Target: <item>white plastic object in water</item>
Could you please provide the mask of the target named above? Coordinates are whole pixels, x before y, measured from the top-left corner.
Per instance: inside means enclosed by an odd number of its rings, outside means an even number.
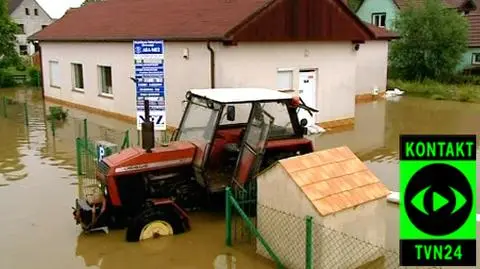
[[[309,126],[307,127],[308,133],[309,134],[314,134],[323,133],[327,131],[323,128],[319,126],[314,124],[314,125]]]
[[[387,197],[387,201],[391,203],[399,204],[400,202],[400,196],[399,192],[394,192],[392,191]]]
[[[403,95],[404,93],[405,92],[397,88],[395,88],[394,91],[395,95]]]
[[[376,96],[377,95],[379,94],[379,90],[377,86],[375,86],[372,91],[372,95]]]

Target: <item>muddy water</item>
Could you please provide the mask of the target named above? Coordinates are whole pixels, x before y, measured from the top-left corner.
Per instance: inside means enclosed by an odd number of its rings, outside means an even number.
[[[328,148],[343,145],[349,146],[386,185],[390,190],[399,191],[399,168],[398,161],[399,135],[408,133],[415,134],[480,134],[480,105],[445,101],[437,101],[404,96],[397,102],[381,100],[375,103],[357,105],[356,127],[352,130],[334,134],[322,135],[315,139],[316,148]],[[398,249],[399,214],[397,205],[389,204],[385,215],[389,229],[386,237],[388,249]],[[477,150],[477,158],[480,159],[480,146]],[[480,166],[477,166],[477,180],[480,173]],[[477,198],[479,194],[480,186],[477,184]],[[480,211],[480,200],[477,200],[477,207]],[[480,246],[478,246],[477,256],[480,256]]]
[[[134,126],[73,109],[69,110],[69,121],[57,127],[54,139],[51,130],[46,124],[44,114],[45,108],[53,104],[43,104],[38,92],[24,91],[1,91],[1,93],[29,102],[29,127],[24,126],[21,109],[17,109],[8,119],[0,119],[0,268],[10,269],[17,268],[100,268],[104,269],[145,268],[273,268],[272,264],[245,250],[226,248],[224,244],[224,225],[222,215],[192,214],[193,228],[191,232],[179,236],[135,244],[124,243],[124,231],[112,231],[108,237],[103,234],[81,235],[79,228],[74,225],[70,209],[77,194],[75,170],[75,148],[73,139],[81,130],[81,119],[87,117],[90,123],[89,134],[101,140],[114,134],[120,141],[122,132],[127,129],[134,130]],[[392,190],[398,190],[398,134],[406,133],[480,133],[480,105],[474,105],[410,98],[404,98],[399,103],[382,101],[374,103],[359,105],[357,109],[357,124],[354,130],[320,136],[314,141],[318,149],[342,145],[349,145],[385,183]],[[386,218],[391,228],[387,240],[389,247],[395,248],[398,243],[398,208],[390,205]],[[131,140],[134,144],[136,139],[134,133]]]
[[[89,133],[101,140],[106,134],[120,133],[127,129],[134,130],[134,126],[73,109],[69,109],[69,120],[56,128],[56,135],[53,139],[51,128],[45,124],[44,107],[38,92],[1,90],[0,94],[29,102],[29,127],[25,126],[21,107],[9,109],[9,119],[0,118],[0,269],[33,268],[59,269],[92,268],[110,269],[151,268],[180,268],[184,269],[205,268],[225,269],[230,268],[273,268],[272,263],[245,249],[235,249],[227,248],[224,243],[224,219],[221,215],[203,214],[192,214],[192,231],[179,236],[135,244],[125,243],[123,231],[111,231],[108,237],[102,233],[86,236],[80,235],[80,230],[73,221],[71,207],[77,194],[77,188],[75,170],[75,149],[74,136],[83,118],[87,116],[89,123]],[[52,105],[47,103],[45,107]]]

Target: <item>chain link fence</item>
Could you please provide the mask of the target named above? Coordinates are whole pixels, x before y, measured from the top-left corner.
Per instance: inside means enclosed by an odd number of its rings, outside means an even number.
[[[0,113],[3,118],[8,118],[16,121],[21,122],[26,125],[30,124],[29,123],[29,112],[28,114],[29,107],[27,103],[19,101],[13,98],[10,98],[6,96],[1,96],[0,105]]]
[[[324,225],[315,221],[311,216],[301,217],[263,205],[257,203],[257,211],[255,216],[247,216],[233,195],[231,190],[227,188],[226,241],[227,245],[240,244],[248,242],[255,249],[257,254],[270,259],[275,263],[277,268],[302,269],[387,269],[400,268],[404,269],[423,268],[442,268],[440,267],[399,267],[399,253],[395,250],[387,249],[377,243],[370,242],[360,239],[355,236]],[[237,214],[245,224],[240,232],[234,222]],[[368,233],[368,229],[372,229],[375,227],[359,227],[359,231],[364,228],[363,233]],[[242,237],[238,241],[238,232],[250,234]]]

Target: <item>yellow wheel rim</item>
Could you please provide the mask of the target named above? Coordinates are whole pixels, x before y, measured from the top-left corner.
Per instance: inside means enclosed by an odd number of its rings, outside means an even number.
[[[157,237],[173,235],[173,229],[170,224],[164,221],[153,221],[146,225],[145,226],[142,230],[140,234],[140,240],[144,240],[152,238],[157,238]]]

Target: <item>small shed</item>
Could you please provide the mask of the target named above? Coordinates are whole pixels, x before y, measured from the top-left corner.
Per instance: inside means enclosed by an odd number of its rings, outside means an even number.
[[[281,160],[258,176],[258,193],[257,228],[287,268],[305,268],[305,216],[313,216],[313,252],[314,268],[356,268],[381,257],[381,248],[385,246],[387,229],[385,220],[386,200],[389,191],[385,186],[348,147],[339,147]],[[257,241],[257,253],[265,257],[269,257],[262,246]]]

